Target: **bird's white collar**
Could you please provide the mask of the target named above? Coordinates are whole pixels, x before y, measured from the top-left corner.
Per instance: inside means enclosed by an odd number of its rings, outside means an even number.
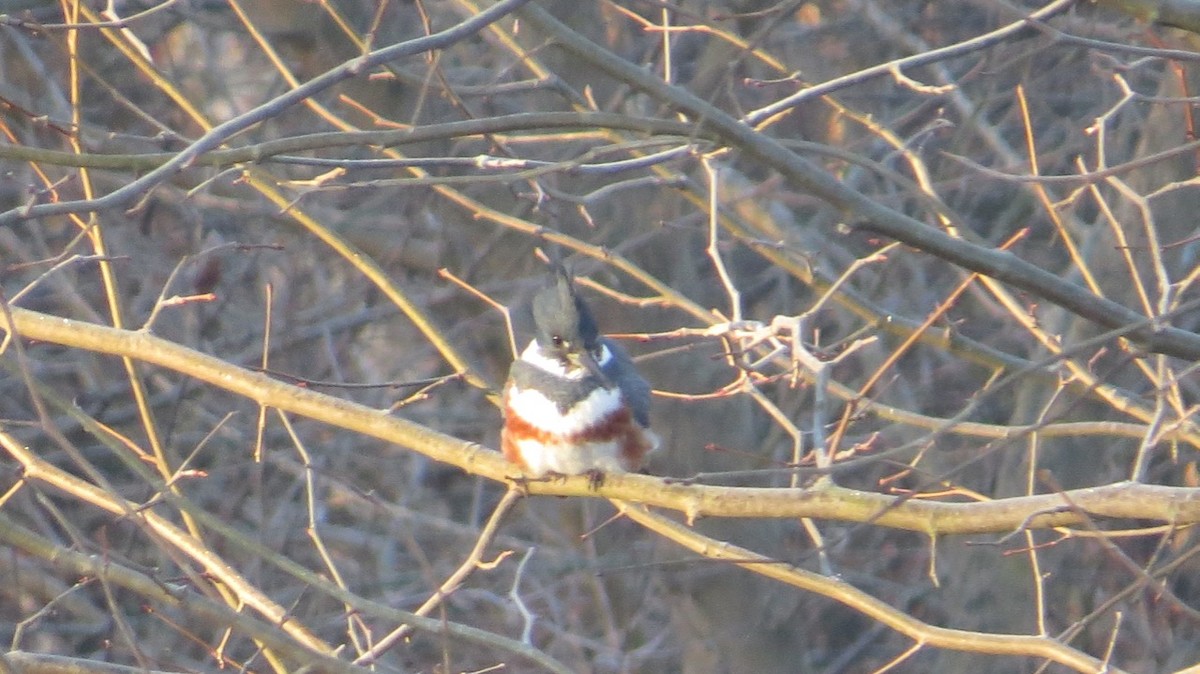
[[[543,371],[558,377],[570,380],[580,380],[588,374],[588,370],[583,367],[569,367],[557,359],[546,357],[538,346],[536,340],[532,340],[520,356],[520,360],[534,366]],[[601,344],[600,352],[596,360],[598,365],[602,368],[612,360],[613,354],[607,345]]]

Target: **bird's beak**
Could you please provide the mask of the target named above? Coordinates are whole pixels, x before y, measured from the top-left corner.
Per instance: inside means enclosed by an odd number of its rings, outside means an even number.
[[[611,384],[608,377],[603,372],[599,364],[591,353],[585,350],[571,355],[572,359],[577,367],[581,367],[585,369],[604,384],[607,385]]]

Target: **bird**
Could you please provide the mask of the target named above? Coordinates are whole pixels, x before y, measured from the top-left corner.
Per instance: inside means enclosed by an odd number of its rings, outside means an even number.
[[[577,292],[572,278],[564,267],[555,264],[547,284],[537,292],[532,302],[535,336],[512,364],[502,395],[504,421],[501,434],[502,454],[528,477],[589,475],[597,487],[606,473],[635,472],[641,468],[647,454],[658,448],[659,440],[649,427],[651,388],[622,347],[601,334],[588,307]]]

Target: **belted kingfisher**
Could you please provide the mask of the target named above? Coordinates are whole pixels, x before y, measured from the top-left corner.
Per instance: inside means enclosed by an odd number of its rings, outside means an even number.
[[[605,472],[631,472],[641,468],[645,455],[658,447],[658,439],[649,429],[650,386],[637,372],[629,356],[619,345],[601,335],[584,301],[576,293],[571,277],[561,265],[556,265],[550,283],[536,294],[532,305],[536,336],[513,364],[503,391],[504,419],[501,442],[503,455],[530,476],[592,474],[598,478]]]

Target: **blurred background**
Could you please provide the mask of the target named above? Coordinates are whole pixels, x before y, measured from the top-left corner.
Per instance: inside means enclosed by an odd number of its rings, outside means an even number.
[[[1138,350],[1077,315],[887,238],[713,138],[703,125],[563,48],[563,37],[530,20],[507,18],[449,47],[375,66],[289,107],[272,108],[222,146],[245,154],[204,156],[121,208],[24,219],[0,226],[0,289],[17,307],[136,330],[153,315],[153,334],[249,369],[263,366],[287,381],[376,407],[470,442],[496,448],[500,421],[495,395],[517,348],[531,338],[525,306],[546,273],[538,252],[565,258],[605,331],[621,338],[656,391],[652,423],[664,442],[648,472],[718,485],[787,487],[812,483],[815,441],[825,439],[840,486],[966,502],[1105,485],[1136,477],[1148,483],[1196,487],[1193,364]],[[1047,19],[915,67],[863,70],[1003,30],[1039,7],[1025,2],[537,2],[591,42],[739,118],[812,86],[856,74],[755,127],[870,199],[984,248],[1002,248],[1091,292],[1195,332],[1196,261],[1195,36],[1092,5],[1065,3]],[[285,559],[341,584],[353,597],[413,611],[467,556],[506,487],[408,451],[305,419],[262,414],[255,403],[162,368],[140,367],[135,381],[121,358],[31,341],[0,353],[0,427],[45,462],[136,504],[154,500],[158,489],[126,460],[161,453],[177,475],[180,496],[257,544],[253,550],[202,524],[193,529],[206,547],[348,660],[399,625],[318,589],[276,562]],[[436,629],[419,629],[379,659],[383,672],[542,671],[516,643],[577,672],[846,672],[1067,671],[1027,655],[993,656],[923,647],[847,606],[687,552],[626,520],[602,499],[525,498],[505,519],[484,560],[512,551],[493,568],[481,568],[431,616],[510,639],[505,645]],[[108,194],[142,175],[207,132],[370,50],[446,29],[483,9],[470,2],[213,1],[0,4],[0,212]],[[929,537],[864,523],[713,519],[695,523],[700,532],[809,569],[829,572],[923,622],[983,633],[1047,634],[1132,672],[1173,671],[1200,661],[1200,596],[1191,530],[1143,522],[1095,523],[1093,529]],[[289,670],[248,630],[187,621],[144,593],[62,568],[8,539],[0,561],[0,634],[16,649],[169,671]],[[238,602],[157,534],[76,494],[23,480],[29,465],[3,455],[1,515],[54,548],[93,555],[238,608]],[[826,363],[827,388],[802,364],[772,344]],[[774,317],[802,317],[799,332],[767,330]],[[745,320],[723,337],[699,334],[734,318]],[[157,504],[156,513],[187,527],[178,509]]]

